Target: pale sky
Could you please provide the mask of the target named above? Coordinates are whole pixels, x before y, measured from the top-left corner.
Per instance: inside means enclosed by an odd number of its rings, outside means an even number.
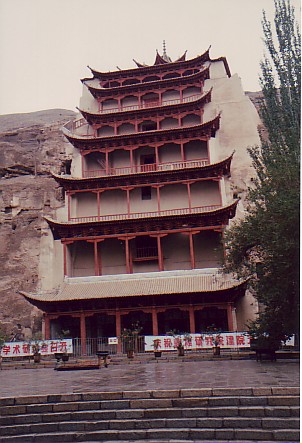
[[[81,78],[92,76],[86,65],[100,71],[114,71],[118,65],[122,69],[135,68],[133,58],[142,63],[153,64],[157,48],[161,54],[163,41],[166,41],[167,53],[174,61],[187,50],[187,59],[196,57],[211,46],[210,57],[226,56],[232,74],[236,73],[241,77],[244,90],[255,91],[259,90],[259,64],[264,52],[261,23],[263,9],[267,12],[268,18],[273,19],[274,0],[0,0],[0,114],[28,112],[57,108],[74,110],[79,104],[82,89]],[[296,18],[300,13],[300,0],[291,0],[296,9]]]

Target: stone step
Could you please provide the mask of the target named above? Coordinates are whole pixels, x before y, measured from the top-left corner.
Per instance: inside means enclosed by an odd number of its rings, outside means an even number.
[[[212,428],[194,429],[187,428],[168,429],[164,428],[125,430],[112,430],[82,431],[61,432],[37,434],[25,434],[17,436],[6,436],[0,438],[0,443],[17,443],[21,442],[26,443],[47,443],[81,441],[91,442],[116,440],[120,441],[151,440],[160,441],[158,440],[168,441],[173,439],[178,441],[185,440],[192,441],[196,440],[199,442],[203,440],[209,441],[230,440],[245,441],[249,440],[254,441],[283,441],[299,442],[299,431],[291,429],[275,430],[243,429],[216,429]]]
[[[240,417],[214,418],[205,417],[207,418],[181,418],[143,419],[105,420],[97,421],[93,420],[87,421],[74,421],[43,423],[13,425],[1,427],[0,436],[12,435],[39,434],[54,432],[82,431],[115,430],[128,430],[162,428],[166,428],[170,429],[179,428],[201,429],[205,428],[216,429],[253,429],[274,430],[287,428],[290,429],[299,429],[300,423],[299,418],[244,418]]]
[[[225,407],[234,406],[299,406],[299,396],[279,396],[261,396],[253,397],[247,396],[213,397],[172,398],[140,399],[105,400],[99,401],[92,400],[90,401],[75,401],[51,403],[43,403],[25,404],[10,406],[0,406],[0,416],[42,413],[46,413],[67,412],[83,410],[131,409],[164,408],[175,408],[217,407],[221,406]]]
[[[299,441],[299,388],[244,388],[227,389],[213,388],[213,389],[149,391],[100,392],[92,393],[0,398],[0,442],[26,442],[31,443],[81,441],[91,442],[95,441],[172,440],[185,441],[219,440],[282,441]]]
[[[218,417],[278,417],[282,418],[291,417],[299,417],[300,410],[299,406],[278,406],[274,407],[260,406],[250,406],[238,407],[234,407],[188,408],[142,409],[120,410],[97,410],[66,412],[35,414],[9,415],[0,417],[0,426],[4,426],[35,423],[63,422],[67,421],[100,420],[137,419],[151,418],[155,419],[164,417],[169,418],[176,418],[209,417],[213,418]]]
[[[118,400],[125,399],[141,399],[164,398],[181,398],[204,397],[217,397],[250,396],[254,397],[263,396],[300,396],[300,391],[299,387],[262,387],[256,388],[248,387],[246,388],[206,388],[196,389],[150,390],[142,391],[94,392],[82,393],[59,394],[39,395],[12,397],[6,397],[0,398],[0,406],[23,405],[38,403],[54,403],[63,402],[86,401]]]

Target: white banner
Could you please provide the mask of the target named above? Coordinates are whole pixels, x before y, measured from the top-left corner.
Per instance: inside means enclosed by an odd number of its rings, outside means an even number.
[[[23,342],[25,341],[17,342],[8,342],[4,344],[1,350],[1,357],[24,357],[33,355],[35,346],[38,345],[39,347],[39,353],[42,355],[52,355],[52,354],[65,352],[69,354],[73,352],[72,339],[66,339],[62,340],[49,340],[29,342]]]
[[[182,335],[174,337],[172,336],[145,336],[145,351],[154,351],[154,340],[158,341],[158,350],[165,351],[172,351],[176,349],[179,342],[181,340],[185,348],[190,350],[199,349],[204,349],[213,348],[216,336],[218,339],[220,347],[225,349],[229,348],[231,349],[246,348],[250,347],[250,335],[246,332],[226,332],[228,333],[212,334],[198,334]]]

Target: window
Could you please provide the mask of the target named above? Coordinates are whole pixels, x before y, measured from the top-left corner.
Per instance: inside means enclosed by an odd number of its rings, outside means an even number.
[[[142,200],[151,200],[152,196],[152,191],[150,186],[146,186],[148,187],[143,187],[141,190],[141,194]]]

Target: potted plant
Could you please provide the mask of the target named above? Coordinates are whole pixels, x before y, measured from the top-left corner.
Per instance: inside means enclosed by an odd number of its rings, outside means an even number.
[[[213,348],[213,356],[220,356],[220,342],[221,338],[220,331],[218,328],[217,329],[213,323],[212,325],[207,327],[206,330],[206,335],[210,335],[212,338]]]
[[[214,343],[213,351],[213,355],[216,356],[220,356],[220,345],[219,347],[220,341],[220,334],[217,334],[213,336],[213,345]]]
[[[154,354],[155,358],[161,357],[162,351],[160,350],[161,346],[161,340],[159,339],[154,339],[153,342]]]
[[[132,358],[134,357],[134,353],[137,348],[138,344],[138,336],[142,329],[143,328],[139,326],[139,322],[137,322],[132,324],[130,328],[124,328],[122,331],[121,337],[124,348],[128,358]]]
[[[34,359],[34,363],[40,363],[41,359],[40,346],[38,341],[36,341],[32,346],[33,355]]]
[[[174,345],[178,352],[178,356],[184,356],[185,350],[185,346],[187,342],[191,340],[191,337],[189,333],[187,333],[179,334],[174,331],[171,331],[167,333],[167,335],[171,335],[175,338]]]
[[[183,343],[181,339],[179,339],[179,343],[178,341],[176,348],[177,346],[178,356],[184,356],[184,347]]]

